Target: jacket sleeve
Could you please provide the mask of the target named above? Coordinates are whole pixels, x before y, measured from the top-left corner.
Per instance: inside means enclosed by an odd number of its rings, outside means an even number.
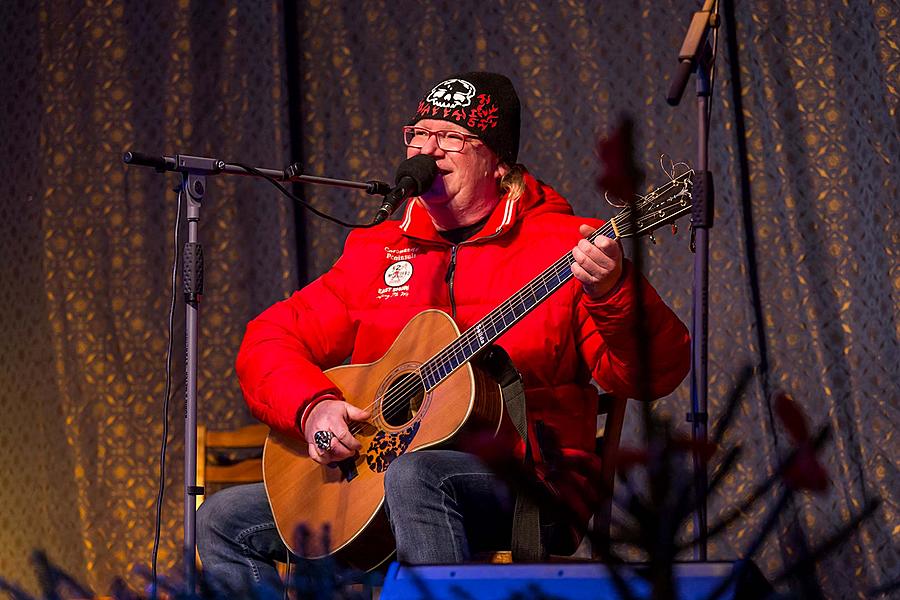
[[[245,399],[253,415],[273,428],[295,436],[300,435],[296,422],[297,416],[314,398],[331,393],[340,397],[341,391],[324,375],[323,370],[341,364],[351,353],[356,333],[356,326],[348,311],[346,282],[352,281],[347,272],[346,252],[328,272],[287,299],[273,305],[248,324],[236,361],[236,370]]]
[[[636,285],[631,263],[626,259],[620,284],[604,297],[594,301],[582,293],[579,312],[582,355],[592,370],[592,375],[602,388],[621,397],[638,398],[642,393],[641,378],[645,381],[650,400],[670,394],[684,379],[690,369],[690,338],[685,326],[641,274]],[[644,339],[639,339],[637,333],[638,292],[642,296],[644,315]],[[640,365],[641,343],[646,343],[647,365]]]

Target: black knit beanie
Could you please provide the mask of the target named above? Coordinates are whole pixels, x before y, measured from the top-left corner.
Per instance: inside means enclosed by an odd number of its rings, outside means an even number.
[[[520,134],[520,102],[512,83],[508,78],[500,74],[485,72],[469,72],[455,75],[434,85],[419,103],[414,116],[408,124],[412,125],[423,119],[436,119],[456,123],[474,134],[506,164],[513,165],[517,158]]]

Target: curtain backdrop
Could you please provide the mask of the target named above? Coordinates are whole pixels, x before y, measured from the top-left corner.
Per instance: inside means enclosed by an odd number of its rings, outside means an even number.
[[[39,546],[97,589],[149,559],[161,408],[175,179],[120,164],[121,150],[211,155],[276,167],[300,159],[307,173],[354,179],[390,179],[403,154],[400,130],[429,84],[456,71],[482,69],[506,72],[516,84],[523,102],[522,163],[569,198],[578,213],[607,217],[616,213],[596,191],[595,140],[626,112],[636,120],[637,154],[651,187],[664,181],[659,155],[694,163],[696,107],[690,90],[675,110],[664,101],[680,44],[696,2],[411,1],[303,2],[295,22],[285,23],[280,2],[182,2],[145,3],[86,2],[4,5],[2,153],[4,192],[0,200],[2,397],[0,476],[0,574],[25,581],[28,550]],[[710,161],[717,187],[716,223],[711,235],[710,413],[715,420],[742,364],[758,363],[760,326],[767,347],[772,385],[792,392],[816,424],[830,424],[834,433],[823,454],[833,485],[825,495],[802,496],[796,510],[808,543],[823,540],[871,497],[882,498],[882,508],[817,571],[829,597],[855,597],[898,577],[898,301],[898,138],[899,8],[893,0],[843,1],[738,1],[736,15],[763,320],[753,318],[739,188],[734,111],[724,38],[720,39],[710,138]],[[238,425],[249,420],[234,379],[233,361],[245,321],[295,287],[298,259],[313,278],[329,267],[341,250],[345,229],[307,217],[296,256],[293,207],[262,183],[221,178],[211,183],[200,226],[208,257],[202,318],[201,420]],[[745,445],[738,469],[710,505],[713,519],[762,480],[790,446],[784,430],[773,428],[762,386],[749,389],[727,443]],[[692,261],[685,223],[676,237],[660,232],[658,245],[645,244],[645,270],[655,286],[686,323],[690,321]],[[176,369],[161,571],[174,571],[180,558],[181,373]],[[362,194],[308,187],[304,194],[315,206],[345,218],[370,221],[376,202]],[[741,555],[768,511],[761,505],[714,541],[710,557],[728,559]],[[688,382],[655,407],[686,432]],[[785,563],[784,527],[771,536],[758,558],[767,575]],[[300,50],[297,72],[287,72],[284,47],[294,31]],[[624,443],[635,442],[636,413],[629,414]],[[287,149],[291,125],[303,143],[291,156]],[[287,98],[285,80],[299,78],[299,97]],[[300,122],[288,123],[287,102],[299,105]],[[182,327],[176,334],[176,364],[181,362]]]
[[[288,157],[281,2],[60,2],[4,3],[2,50],[4,81],[2,226],[2,379],[3,449],[0,464],[0,575],[32,584],[28,553],[38,546],[93,588],[103,591],[117,574],[138,585],[141,579],[129,573],[135,564],[149,566],[162,418],[165,364],[177,177],[122,164],[123,150],[204,155],[271,166],[284,165]],[[205,295],[201,307],[199,418],[209,424],[251,422],[234,375],[233,362],[246,322],[270,303],[286,296],[297,285],[293,207],[261,183],[233,178],[212,179],[201,213],[200,234],[206,257]],[[184,314],[179,276],[166,495],[159,572],[179,575],[181,561]]]

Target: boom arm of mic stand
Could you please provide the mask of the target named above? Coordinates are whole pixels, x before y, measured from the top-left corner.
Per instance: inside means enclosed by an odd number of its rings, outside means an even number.
[[[391,188],[386,182],[374,180],[366,182],[361,182],[306,175],[302,175],[302,170],[299,163],[294,163],[285,169],[284,174],[285,180],[292,182],[334,186],[341,187],[364,190],[368,195],[384,195],[390,192]]]
[[[391,186],[385,182],[374,180],[362,182],[307,175],[302,174],[299,163],[294,163],[283,170],[255,167],[252,171],[236,164],[227,163],[218,159],[185,155],[168,156],[152,155],[134,151],[126,151],[123,156],[123,161],[128,165],[152,167],[158,172],[172,171],[208,175],[226,174],[256,177],[262,175],[278,181],[325,185],[362,190],[371,195],[384,195],[390,192]]]
[[[702,9],[694,14],[679,53],[679,66],[673,79],[666,100],[672,107],[679,104],[691,73],[695,70],[696,64],[705,42],[708,30],[718,26],[718,15],[712,11],[716,0],[706,0]]]

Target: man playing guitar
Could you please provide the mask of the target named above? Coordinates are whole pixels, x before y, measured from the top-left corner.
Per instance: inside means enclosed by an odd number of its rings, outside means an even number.
[[[638,277],[643,298],[648,366],[638,368],[639,341],[635,339],[635,299],[639,291],[618,243],[601,235],[592,243],[586,239],[602,222],[575,217],[567,201],[517,163],[521,105],[511,81],[500,74],[475,72],[455,75],[428,89],[404,132],[408,158],[421,154],[434,157],[439,172],[429,190],[408,202],[400,219],[350,233],[340,260],[321,277],[250,322],[236,363],[241,386],[253,414],[281,434],[303,439],[309,459],[326,466],[355,456],[363,446],[350,429],[373,418],[370,411],[345,401],[340,388],[322,372],[344,363],[370,363],[382,357],[413,316],[432,308],[449,313],[463,332],[569,249],[574,257],[571,280],[498,339],[523,378],[534,461],[544,460],[539,442],[549,434],[562,449],[593,452],[597,393],[590,380],[620,397],[634,397],[645,388],[654,399],[669,393],[684,379],[689,367],[689,340],[686,328],[646,281]],[[384,476],[384,502],[396,543],[397,559],[409,564],[468,561],[475,551],[509,547],[513,501],[505,484],[474,454],[444,448],[392,454]],[[198,546],[206,574],[237,589],[248,584],[279,585],[273,561],[286,555],[262,484],[229,488],[208,498],[198,514]],[[501,432],[493,443],[512,456],[524,456],[523,440]]]

